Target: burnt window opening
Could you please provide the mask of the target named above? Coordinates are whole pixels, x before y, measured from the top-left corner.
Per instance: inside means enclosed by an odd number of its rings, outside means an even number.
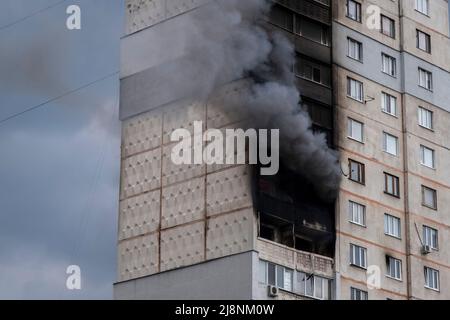
[[[318,102],[309,98],[302,96],[302,105],[307,111],[311,119],[312,123],[312,129],[314,133],[319,134],[324,134],[329,147],[333,147],[334,143],[333,138],[333,109],[332,107]]]
[[[312,186],[305,178],[289,169],[280,162],[280,169],[277,175],[271,176],[262,176],[259,169],[254,170],[254,186],[256,207],[258,211],[258,220],[259,224],[258,233],[259,237],[302,251],[330,257],[334,256],[335,229],[334,214],[334,203],[328,203],[321,199]]]

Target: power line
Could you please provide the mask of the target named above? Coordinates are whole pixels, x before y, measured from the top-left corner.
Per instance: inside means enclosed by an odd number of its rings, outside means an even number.
[[[10,27],[14,25],[22,22],[28,19],[45,11],[55,7],[58,6],[64,2],[68,1],[67,0],[63,0],[54,4],[38,10],[20,19],[5,25],[0,27],[0,31],[1,31]]]
[[[97,83],[112,77],[118,74],[119,73],[117,70],[116,72],[109,74],[82,86],[55,97],[35,106],[26,109],[22,111],[12,115],[0,120],[0,125],[8,121],[23,115],[24,114],[37,109],[41,108],[50,103],[58,100],[64,97],[77,92],[93,85]]]

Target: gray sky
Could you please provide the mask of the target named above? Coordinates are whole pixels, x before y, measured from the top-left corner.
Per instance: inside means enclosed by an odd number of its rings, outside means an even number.
[[[118,76],[114,75],[76,92],[71,92],[119,70],[119,40],[122,33],[123,0],[69,0],[22,20],[23,18],[62,1],[60,0],[1,0],[0,9],[0,299],[22,298],[29,299],[59,298],[64,299],[95,298],[112,298],[112,284],[116,277],[116,240],[119,172],[120,129],[118,120]],[[66,289],[66,267],[72,264],[80,265],[82,273],[82,291],[70,291]],[[72,4],[80,5],[82,12],[82,31],[69,31],[66,27],[66,7]],[[63,97],[4,122],[6,118],[62,95]]]

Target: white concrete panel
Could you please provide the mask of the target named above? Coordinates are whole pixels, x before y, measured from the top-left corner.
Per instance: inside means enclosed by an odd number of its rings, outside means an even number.
[[[118,264],[119,281],[125,281],[131,279],[153,274],[158,272],[158,234],[153,234],[124,241],[119,243]]]
[[[135,32],[160,22],[165,19],[165,0],[126,0],[126,32],[127,34]]]
[[[161,179],[161,148],[160,148],[133,156],[123,160],[122,165],[121,197],[122,199],[137,195],[160,187]]]
[[[204,261],[204,252],[205,222],[199,222],[197,223],[181,226],[166,230],[161,232],[161,271],[169,270],[198,263]]]
[[[254,216],[252,208],[211,218],[208,222],[207,235],[207,259],[212,259],[251,250],[253,246],[253,218]]]
[[[250,167],[243,165],[244,166],[235,167],[207,175],[207,214],[209,216],[250,206],[252,205],[252,200],[250,174]]]
[[[120,220],[119,233],[119,240],[121,240],[156,231],[159,227],[160,217],[160,191],[159,190],[147,193],[131,198],[121,201],[120,206],[120,215],[119,222]]]
[[[156,110],[149,112],[134,117],[123,122],[122,137],[122,156],[127,157],[134,154],[153,149],[161,145],[162,141],[162,110]]]
[[[205,184],[204,177],[193,179],[183,183],[174,185],[163,189],[162,198],[162,216],[161,227],[166,228],[175,226],[202,219],[205,215]]]

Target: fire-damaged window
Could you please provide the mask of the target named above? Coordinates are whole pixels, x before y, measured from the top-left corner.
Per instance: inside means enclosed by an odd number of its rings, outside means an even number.
[[[278,174],[274,176],[259,176],[259,170],[255,170],[255,199],[259,215],[259,237],[285,245],[301,251],[310,252],[326,256],[333,257],[334,251],[334,203],[323,200],[310,184],[302,177],[281,164]]]
[[[312,128],[315,133],[321,133],[325,135],[328,145],[331,146],[333,145],[333,116],[332,107],[318,102],[303,96],[302,95],[303,106],[308,112],[312,121]]]
[[[327,65],[318,61],[306,57],[298,54],[296,58],[296,62],[294,70],[296,76],[325,86],[330,87],[331,85],[331,68]]]
[[[290,9],[276,3],[272,8],[268,18],[270,23],[295,34],[326,46],[330,45],[330,28],[328,25],[299,14]]]

